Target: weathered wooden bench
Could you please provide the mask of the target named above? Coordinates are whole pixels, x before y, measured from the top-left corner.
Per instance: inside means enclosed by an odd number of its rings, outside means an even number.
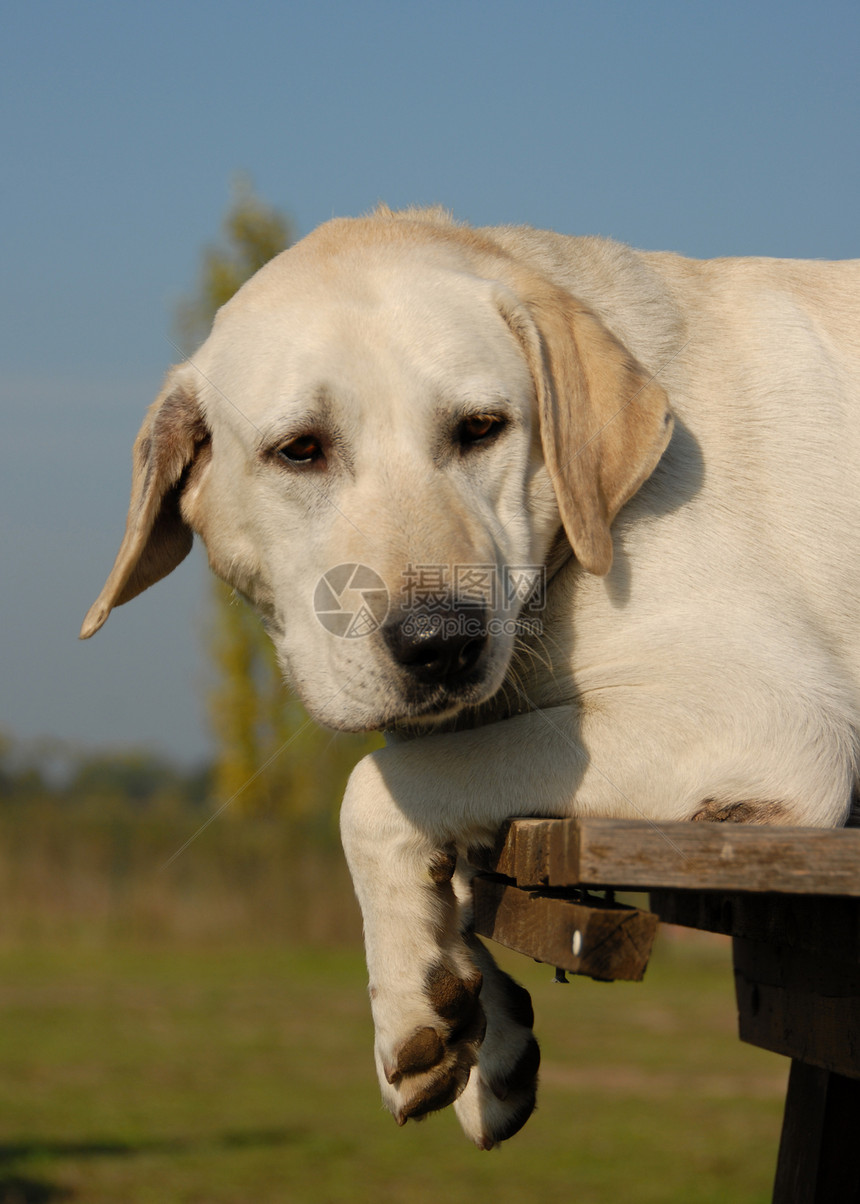
[[[608,980],[642,978],[660,921],[731,935],[740,1039],[792,1058],[773,1197],[774,1204],[849,1204],[860,1199],[860,957],[860,829],[832,831],[702,823],[656,824],[640,821],[526,819],[509,823],[474,883],[477,933],[563,971]],[[650,911],[615,903],[614,891],[648,892]]]

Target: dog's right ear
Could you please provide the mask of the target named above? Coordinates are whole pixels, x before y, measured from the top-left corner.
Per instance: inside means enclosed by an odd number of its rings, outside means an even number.
[[[171,371],[160,394],[147,413],[134,445],[131,496],[124,537],[112,570],[99,596],[87,614],[79,638],[88,639],[104,624],[113,608],[128,601],[171,572],[191,550],[194,534],[181,515],[180,499],[191,472],[200,468],[209,455],[210,437],[198,403],[192,368],[183,365]]]

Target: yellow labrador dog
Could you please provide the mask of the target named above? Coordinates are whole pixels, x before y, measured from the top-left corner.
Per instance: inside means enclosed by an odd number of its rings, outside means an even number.
[[[92,636],[111,611],[174,569],[200,534],[214,571],[255,603],[273,640],[286,677],[319,722],[343,730],[385,729],[389,744],[357,765],[343,803],[341,832],[364,918],[379,1077],[385,1101],[400,1123],[452,1103],[468,1136],[485,1149],[515,1133],[533,1108],[538,1059],[527,994],[502,973],[470,932],[464,850],[489,843],[508,817],[582,815],[837,825],[845,822],[857,780],[860,704],[860,264],[745,259],[704,262],[521,228],[469,229],[434,211],[380,211],[366,219],[333,221],[269,263],[223,308],[199,353],[171,372],[135,443],[131,506],[119,557],[81,632]]]

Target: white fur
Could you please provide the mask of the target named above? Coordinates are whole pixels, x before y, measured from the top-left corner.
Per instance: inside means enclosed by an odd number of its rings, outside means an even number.
[[[353,772],[342,808],[342,837],[364,916],[381,1080],[386,1103],[401,1115],[427,1078],[410,1074],[391,1085],[384,1072],[413,1030],[441,1025],[424,989],[427,968],[440,960],[466,980],[477,956],[463,941],[456,894],[427,878],[438,849],[490,843],[503,820],[516,815],[592,815],[669,820],[690,819],[701,805],[778,804],[780,822],[824,826],[844,823],[856,783],[860,704],[860,265],[738,260],[694,262],[670,255],[638,253],[612,243],[510,228],[466,234],[435,214],[334,223],[269,264],[225,307],[201,351],[173,374],[148,421],[152,430],[167,396],[191,397],[211,435],[211,456],[185,479],[167,473],[162,491],[183,486],[182,520],[204,537],[214,569],[256,600],[286,673],[314,715],[336,728],[388,728],[393,738]],[[539,303],[524,311],[522,273],[580,301],[636,361],[650,390],[663,389],[675,418],[675,433],[657,468],[613,522],[613,567],[598,577],[556,544],[570,463],[547,467],[535,347],[547,345]],[[477,689],[423,714],[380,637],[340,640],[325,630],[312,611],[315,583],[337,563],[360,562],[375,568],[396,600],[406,565],[527,564],[549,560],[552,575],[540,639],[490,641]],[[457,1107],[466,1132],[485,1147],[505,1133],[504,1107],[485,1084],[521,1031],[494,1002],[495,969],[481,953],[488,1036]],[[338,435],[325,472],[288,469],[260,450],[321,424]],[[510,426],[493,446],[460,458],[450,451],[450,428],[461,409],[505,408]],[[144,538],[131,519],[124,552],[84,631],[91,635],[114,605],[171,567],[160,567],[119,595]],[[663,447],[652,433],[640,476],[648,474]],[[472,1054],[454,1045],[447,1056],[463,1077]]]

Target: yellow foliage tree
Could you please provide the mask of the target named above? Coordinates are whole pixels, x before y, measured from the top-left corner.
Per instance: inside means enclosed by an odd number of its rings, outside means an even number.
[[[323,832],[333,830],[332,820],[348,774],[358,757],[380,742],[374,737],[336,735],[325,731],[311,721],[296,697],[285,687],[270,643],[254,613],[241,596],[216,580],[213,585],[213,606],[207,650],[214,672],[207,705],[216,741],[214,785],[219,805],[233,799],[233,809],[240,814],[273,812]],[[207,335],[216,312],[256,270],[291,243],[293,232],[290,220],[258,199],[247,181],[240,179],[224,222],[221,244],[204,248],[196,292],[177,307],[177,328],[184,347],[190,351]]]

